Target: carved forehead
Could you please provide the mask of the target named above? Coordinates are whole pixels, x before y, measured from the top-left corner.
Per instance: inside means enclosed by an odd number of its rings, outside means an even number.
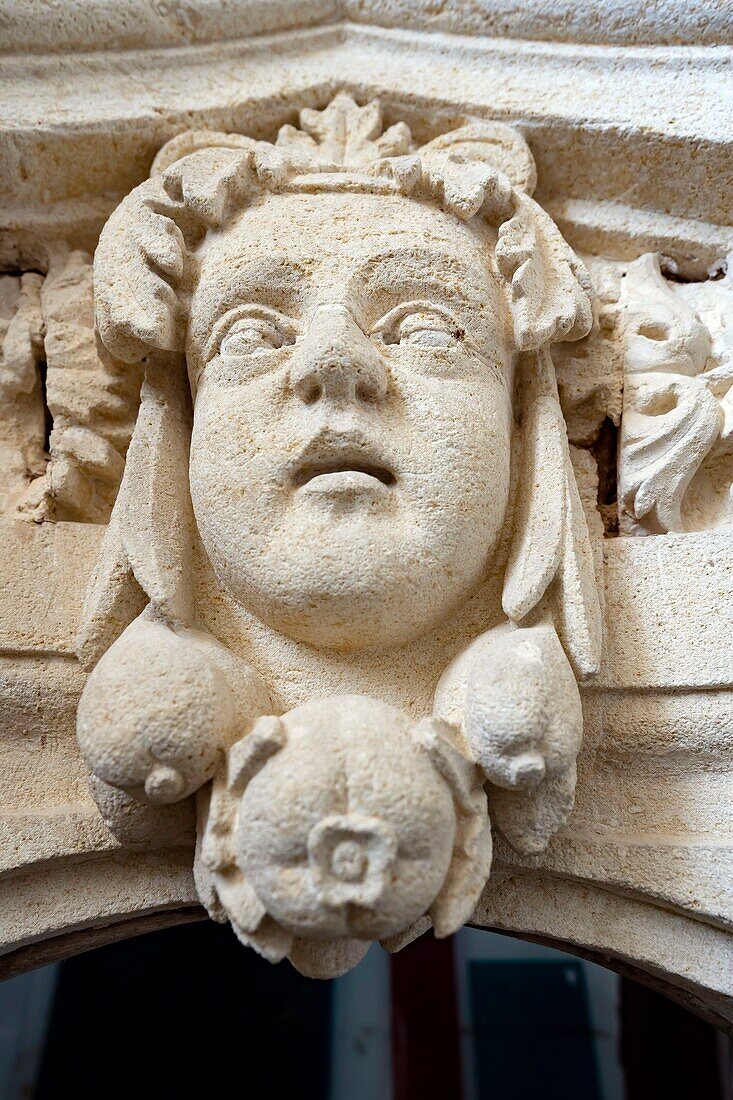
[[[373,246],[368,243],[374,237],[381,239],[387,234],[401,237],[419,235],[443,245],[447,251],[462,252],[460,243],[477,239],[478,224],[466,224],[452,214],[442,211],[437,205],[397,194],[372,194],[363,191],[353,192],[325,191],[314,194],[305,192],[273,193],[264,191],[256,203],[246,207],[223,229],[209,236],[204,252],[215,242],[235,238],[243,244],[254,246],[261,242],[261,234],[267,233],[274,244],[281,248],[288,248],[292,244],[306,248],[317,243],[304,237],[302,233],[317,224],[327,233],[322,245],[336,248],[341,243],[347,243],[354,249],[363,240],[368,251]]]

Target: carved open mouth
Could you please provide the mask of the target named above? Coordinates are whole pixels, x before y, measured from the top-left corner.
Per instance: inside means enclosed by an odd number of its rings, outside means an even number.
[[[386,486],[393,486],[396,481],[394,473],[388,468],[382,465],[346,459],[342,457],[328,460],[305,462],[297,469],[293,477],[293,483],[296,488],[302,487],[317,478],[324,476],[342,473],[353,473],[366,475],[377,480]]]

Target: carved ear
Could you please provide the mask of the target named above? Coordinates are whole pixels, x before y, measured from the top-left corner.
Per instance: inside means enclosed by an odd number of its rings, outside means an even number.
[[[84,668],[91,667],[150,601],[168,622],[190,625],[193,619],[190,556],[192,542],[193,520],[188,481],[188,453],[190,433],[190,404],[182,364],[178,361],[150,361],[142,388],[140,409],[127,456],[124,475],[98,562],[86,595],[77,640],[77,653]]]
[[[517,623],[525,619],[544,600],[576,675],[581,679],[596,673],[601,660],[602,620],[589,536],[570,459],[565,424],[560,406],[549,351],[540,351],[536,356],[525,356],[521,364],[524,389],[524,407],[522,425],[522,458],[512,544],[504,583],[503,608],[509,619]]]

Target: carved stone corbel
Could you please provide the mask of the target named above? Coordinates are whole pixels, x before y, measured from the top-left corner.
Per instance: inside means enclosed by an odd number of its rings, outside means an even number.
[[[302,111],[300,130],[285,126],[274,145],[229,135],[193,135],[158,156],[151,179],[125,200],[104,231],[95,259],[96,313],[100,336],[111,356],[149,365],[127,467],[85,611],[78,649],[89,664],[101,655],[80,702],[78,737],[105,817],[123,842],[132,820],[137,843],[144,813],[158,839],[181,824],[169,808],[215,778],[214,817],[203,792],[198,880],[202,898],[217,919],[229,915],[241,938],[274,959],[286,954],[311,974],[332,975],[357,961],[372,938],[403,940],[427,912],[440,936],[454,930],[472,911],[490,869],[489,817],[520,850],[541,851],[572,810],[582,719],[576,679],[593,675],[600,660],[601,622],[592,558],[547,347],[553,340],[582,337],[590,327],[590,284],[584,269],[526,190],[535,182],[528,150],[518,133],[496,123],[472,123],[418,149],[404,123],[382,132],[380,108],[340,95],[323,112]],[[461,621],[462,607],[504,570],[504,611],[486,606],[486,629],[449,674],[464,679],[448,715],[438,688],[437,712],[454,724],[435,728],[427,758],[416,752],[413,734],[390,749],[389,729],[411,721],[403,710],[380,710],[397,690],[386,676],[382,703],[360,694],[358,673],[347,679],[351,694],[324,699],[320,682],[340,656],[386,646],[398,668],[406,654],[436,645],[436,632]],[[233,756],[255,752],[281,676],[271,659],[284,640],[316,649],[320,668],[301,705],[282,717],[282,751],[260,754],[252,786],[231,775]],[[281,790],[284,762],[292,758],[289,801],[301,808],[274,849],[246,819],[250,789]],[[362,755],[383,752],[401,792],[353,805]],[[195,570],[210,572],[219,595],[240,618],[238,640],[201,630],[209,617]],[[422,842],[434,853],[425,869],[393,859],[409,845],[407,820],[393,818],[392,803],[436,819]],[[320,835],[333,818],[354,858],[331,870],[344,888],[324,893]],[[480,833],[460,841],[440,805],[466,789]],[[282,234],[261,251],[281,204],[320,228],[314,237]],[[392,867],[388,912],[380,917],[381,894],[366,887],[374,861]],[[269,387],[272,426],[247,425],[247,405]],[[186,359],[195,408],[190,461],[188,451],[181,353]],[[394,258],[387,226],[398,210],[410,218]],[[437,400],[448,405],[441,439],[422,410]],[[298,277],[304,246],[313,267],[334,261],[335,273]],[[521,467],[511,487],[511,436],[521,436]],[[455,846],[472,873],[456,875],[445,860]],[[144,596],[150,604],[129,626],[119,616]],[[419,273],[419,256],[427,247],[435,265],[427,282]],[[303,741],[300,714],[318,716]],[[309,768],[298,765],[298,744],[308,744]],[[375,223],[360,240],[354,229],[367,216]],[[109,786],[124,792],[123,803],[108,798]],[[319,808],[326,790],[334,792],[335,804]],[[472,855],[482,830],[489,846]],[[516,390],[518,429],[509,414]],[[455,250],[469,246],[468,266]],[[345,226],[335,234],[323,217]]]

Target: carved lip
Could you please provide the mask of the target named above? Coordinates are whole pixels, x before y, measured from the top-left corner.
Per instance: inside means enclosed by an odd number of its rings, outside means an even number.
[[[319,436],[307,445],[292,470],[291,479],[295,488],[301,488],[321,478],[327,478],[329,484],[347,484],[366,483],[366,479],[386,487],[393,487],[397,480],[394,471],[374,453],[374,448],[365,440],[357,436],[339,434],[328,432]]]
[[[374,464],[345,460],[337,460],[329,461],[325,460],[320,462],[303,463],[293,477],[293,482],[296,488],[302,487],[315,479],[334,474],[358,474],[365,475],[380,482],[386,486],[394,485],[396,480],[394,474],[386,467]]]

